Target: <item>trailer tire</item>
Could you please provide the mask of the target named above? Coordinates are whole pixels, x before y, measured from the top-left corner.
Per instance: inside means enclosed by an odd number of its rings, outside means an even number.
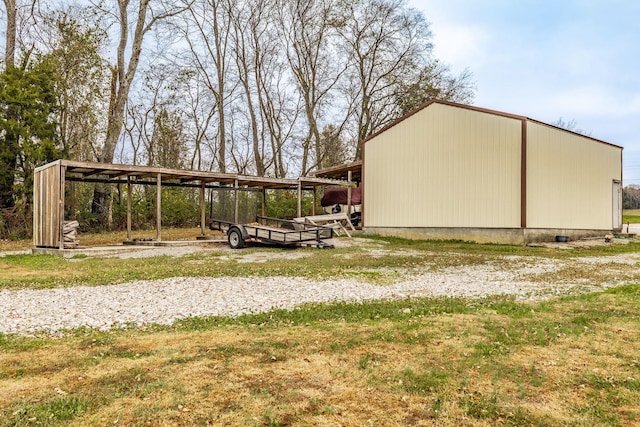
[[[244,238],[243,240],[242,234],[238,228],[233,228],[228,231],[228,240],[229,246],[233,249],[239,249],[244,247],[245,245]]]

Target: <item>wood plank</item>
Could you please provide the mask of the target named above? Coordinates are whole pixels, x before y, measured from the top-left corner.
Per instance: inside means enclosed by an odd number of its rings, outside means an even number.
[[[58,240],[58,246],[60,250],[64,250],[64,223],[65,201],[65,185],[66,167],[62,165],[59,169],[58,196],[58,205],[57,207],[59,211],[58,224],[58,231],[57,236]]]
[[[342,221],[346,221],[351,230],[356,231],[346,213],[337,213],[335,214],[316,215],[294,218],[294,221],[300,223],[309,223],[316,226],[323,225],[329,226],[335,230],[338,235],[342,230],[348,237],[352,237],[350,233],[342,223]]]
[[[200,213],[201,219],[200,217],[201,227],[201,236],[205,236],[206,218],[206,208],[205,187],[205,183],[201,181],[200,196]]]

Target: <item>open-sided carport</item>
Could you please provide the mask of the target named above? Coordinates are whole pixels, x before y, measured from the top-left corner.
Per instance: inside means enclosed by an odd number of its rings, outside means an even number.
[[[297,204],[298,216],[301,216],[302,191],[314,191],[314,208],[317,186],[350,185],[349,181],[322,178],[302,177],[295,179],[273,178],[211,172],[91,162],[81,162],[66,160],[59,160],[37,168],[34,173],[33,232],[33,242],[35,247],[43,247],[64,249],[64,238],[63,234],[65,205],[66,182],[77,182],[127,185],[127,240],[131,240],[131,185],[156,186],[156,240],[161,241],[162,219],[161,187],[200,188],[200,212],[201,232],[204,237],[207,222],[205,193],[207,189],[230,190],[236,192],[234,212],[235,221],[238,222],[238,199],[237,194],[240,190],[249,188],[261,190],[263,215],[266,201],[266,191],[270,189],[293,190],[297,191]]]

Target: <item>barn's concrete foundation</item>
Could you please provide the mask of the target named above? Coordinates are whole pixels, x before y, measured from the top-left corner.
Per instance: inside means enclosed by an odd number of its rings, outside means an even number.
[[[427,227],[366,227],[362,230],[368,234],[373,234],[411,239],[438,240],[457,240],[481,243],[491,243],[525,245],[531,243],[548,242],[555,241],[556,236],[568,236],[570,240],[577,240],[587,238],[602,237],[613,232],[610,230],[587,230],[565,229],[499,228],[471,228],[457,227],[453,228]]]

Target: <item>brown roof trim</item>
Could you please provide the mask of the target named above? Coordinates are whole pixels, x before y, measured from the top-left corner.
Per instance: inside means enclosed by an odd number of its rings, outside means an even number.
[[[624,149],[624,147],[611,143],[596,138],[563,128],[537,120],[529,118],[526,119],[529,121],[541,125],[553,128],[584,138],[600,143],[617,148]]]
[[[518,120],[526,120],[527,117],[511,114],[470,105],[435,99],[429,101],[417,108],[387,125],[378,131],[369,136],[362,141],[363,144],[385,131],[395,126],[401,122],[434,104],[439,104],[481,112],[511,118]]]
[[[375,137],[424,109],[434,104],[438,104],[475,111],[483,113],[490,114],[517,120],[529,121],[538,124],[550,127],[579,136],[600,143],[622,149],[623,147],[595,138],[572,131],[546,123],[524,116],[478,107],[472,105],[455,103],[453,102],[435,99],[427,102],[414,110],[399,118],[384,127],[361,141],[362,145]]]

